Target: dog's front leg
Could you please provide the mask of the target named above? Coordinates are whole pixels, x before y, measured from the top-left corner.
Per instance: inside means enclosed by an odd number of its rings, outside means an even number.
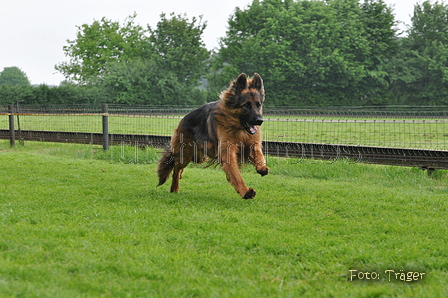
[[[266,161],[264,156],[262,152],[262,148],[260,143],[252,143],[251,148],[250,157],[253,161],[255,167],[257,171],[261,176],[265,176],[269,173],[269,169],[266,165]]]
[[[229,144],[227,145],[221,146],[221,162],[222,168],[225,172],[227,176],[227,180],[233,185],[236,191],[240,194],[242,198],[247,199],[251,199],[255,197],[256,193],[254,189],[247,187],[242,177],[238,167],[238,159],[237,154],[239,149],[237,144]]]

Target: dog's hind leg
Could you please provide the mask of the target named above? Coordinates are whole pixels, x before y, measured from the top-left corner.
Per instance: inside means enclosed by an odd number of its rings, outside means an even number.
[[[184,168],[180,167],[182,165],[176,165],[174,168],[172,179],[172,183],[171,185],[170,192],[176,192],[176,194],[179,190],[180,185],[179,184],[179,180],[180,180],[182,175],[183,169]]]
[[[170,190],[170,192],[178,192],[180,186],[179,182],[182,177],[182,174],[185,167],[192,161],[193,157],[193,153],[191,151],[193,150],[185,150],[182,155],[181,155],[177,158],[176,158],[174,167],[173,171],[172,182]]]

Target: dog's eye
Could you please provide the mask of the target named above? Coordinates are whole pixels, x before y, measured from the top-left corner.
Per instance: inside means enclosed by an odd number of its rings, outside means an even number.
[[[243,107],[248,108],[252,107],[251,106],[251,103],[250,102],[246,102],[243,106]]]

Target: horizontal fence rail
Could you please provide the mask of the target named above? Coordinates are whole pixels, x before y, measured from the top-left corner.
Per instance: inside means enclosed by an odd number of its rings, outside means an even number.
[[[426,150],[361,146],[318,144],[285,142],[263,141],[263,150],[266,155],[279,157],[310,158],[329,160],[336,160],[346,158],[358,162],[391,165],[418,167],[422,169],[448,169],[448,151]],[[21,131],[22,139],[30,141],[41,141],[52,142],[94,144],[99,145],[103,144],[103,133],[61,132],[35,131]],[[140,147],[147,146],[164,149],[169,145],[170,140],[170,136],[152,135],[109,134],[109,144],[127,144]],[[7,139],[9,136],[9,131],[5,130],[0,130],[0,139]]]
[[[264,108],[265,121],[262,127],[265,152],[269,155],[334,160],[340,158],[348,158],[362,162],[394,165],[415,166],[425,169],[448,169],[448,107],[401,107],[397,106],[380,108],[364,107],[307,108]],[[170,136],[183,116],[196,107],[150,107],[146,106],[134,107],[115,105],[41,107],[41,106],[16,106],[0,107],[0,139],[10,139],[13,133],[16,139],[58,142],[72,142],[94,144],[113,144],[136,144],[142,146],[165,147],[169,142]],[[11,119],[16,119],[14,124],[11,129]]]

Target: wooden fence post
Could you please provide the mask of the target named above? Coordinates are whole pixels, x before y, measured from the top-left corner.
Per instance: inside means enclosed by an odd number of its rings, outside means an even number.
[[[108,104],[103,104],[103,114],[102,119],[103,137],[103,149],[106,150],[108,149],[109,145],[109,140],[108,121]]]
[[[14,114],[14,106],[12,105],[8,105],[9,115],[9,122],[10,140],[10,146],[13,147],[15,146],[15,134],[14,121],[14,117],[13,112]]]

